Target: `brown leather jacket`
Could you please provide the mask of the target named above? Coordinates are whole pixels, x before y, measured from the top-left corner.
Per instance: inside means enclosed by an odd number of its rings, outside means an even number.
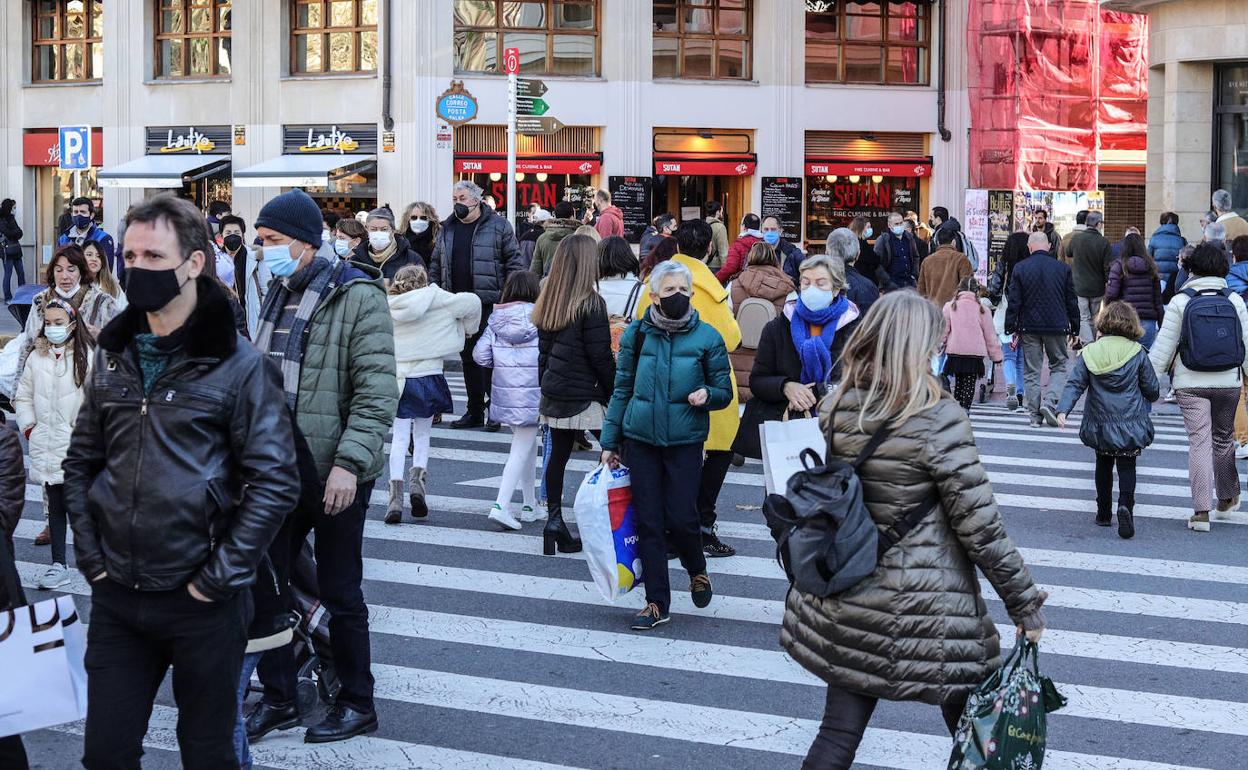
[[[937,405],[899,425],[860,469],[865,501],[881,530],[922,501],[936,487],[943,502],[882,558],[875,573],[845,592],[824,599],[792,590],[787,597],[780,641],[783,647],[804,667],[833,686],[886,699],[946,703],[975,689],[1000,663],[1000,640],[980,593],[979,570],[1000,597],[1011,619],[1028,629],[1043,628],[1042,604],[1047,595],[1037,588],[1021,556],[1006,532],[985,471],[980,463],[967,414],[946,394]],[[869,438],[858,430],[858,392],[849,392],[835,415],[834,456],[851,462]],[[826,433],[831,418],[826,399],[820,419]]]
[[[930,300],[940,309],[955,298],[960,282],[974,273],[966,255],[947,245],[941,247],[926,258],[921,264],[917,287],[919,293]]]
[[[787,296],[794,291],[793,282],[781,268],[767,265],[755,265],[747,268],[733,279],[729,287],[734,311],[747,299],[755,297],[773,302],[778,316],[783,311]],[[749,385],[750,374],[757,351],[740,346],[729,354],[736,377],[740,402],[748,400],[751,396]]]

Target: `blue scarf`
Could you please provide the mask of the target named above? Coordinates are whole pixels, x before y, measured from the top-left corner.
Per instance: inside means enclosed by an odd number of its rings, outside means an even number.
[[[834,365],[830,353],[840,318],[849,309],[849,301],[843,293],[829,307],[819,311],[809,310],[799,298],[790,321],[793,341],[802,366],[801,383],[825,384]],[[811,325],[818,325],[823,328],[818,339],[811,338],[810,329]]]

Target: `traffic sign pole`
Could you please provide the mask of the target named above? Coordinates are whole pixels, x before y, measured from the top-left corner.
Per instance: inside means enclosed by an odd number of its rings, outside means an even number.
[[[517,80],[519,68],[519,48],[507,48],[504,54],[504,64],[508,79],[508,114],[507,137],[507,191],[506,195],[507,219],[514,229],[516,220],[516,188]]]

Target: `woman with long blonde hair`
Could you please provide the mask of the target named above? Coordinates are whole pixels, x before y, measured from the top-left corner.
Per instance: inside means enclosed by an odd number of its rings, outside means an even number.
[[[611,346],[610,324],[605,302],[596,290],[599,270],[597,242],[588,236],[572,234],[559,241],[549,273],[533,311],[532,319],[539,332],[539,377],[541,396],[539,409],[542,423],[550,427],[550,454],[545,468],[548,509],[548,516],[543,535],[545,555],[581,551],[580,539],[571,535],[562,517],[562,498],[565,470],[576,438],[588,430],[600,432],[614,385],[615,361]]]
[[[944,335],[944,322],[939,309],[913,291],[896,291],[883,296],[864,317],[844,348],[840,388],[822,402],[821,417],[831,459],[853,463],[873,439],[882,440],[857,467],[865,503],[875,524],[884,532],[908,513],[929,507],[915,526],[881,555],[876,572],[845,591],[824,598],[794,589],[788,594],[780,644],[803,666],[828,684],[825,715],[803,767],[836,770],[849,769],[878,699],[921,701],[940,706],[947,728],[954,733],[969,694],[1001,663],[999,636],[980,596],[977,567],[1000,597],[1019,634],[1038,642],[1045,622],[1041,607],[1048,595],[1037,587],[1007,534],[978,454],[967,413],[941,388],[929,365]]]
[[[93,283],[102,291],[118,302],[118,311],[125,308],[125,296],[113,272],[108,260],[104,258],[100,245],[96,242],[87,241],[83,245],[84,257],[87,263],[88,273]]]
[[[397,224],[398,231],[408,242],[410,249],[417,252],[426,265],[430,264],[430,260],[439,226],[438,215],[433,206],[425,202],[410,203],[404,210]]]

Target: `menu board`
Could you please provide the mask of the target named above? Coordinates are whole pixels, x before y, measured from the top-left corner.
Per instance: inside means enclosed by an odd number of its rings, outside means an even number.
[[[782,237],[791,242],[800,242],[802,237],[803,180],[799,177],[762,177],[761,218],[776,216],[781,224]]]
[[[609,176],[608,181],[613,204],[622,210],[626,239],[631,243],[638,243],[650,223],[652,203],[652,178],[646,177]]]

